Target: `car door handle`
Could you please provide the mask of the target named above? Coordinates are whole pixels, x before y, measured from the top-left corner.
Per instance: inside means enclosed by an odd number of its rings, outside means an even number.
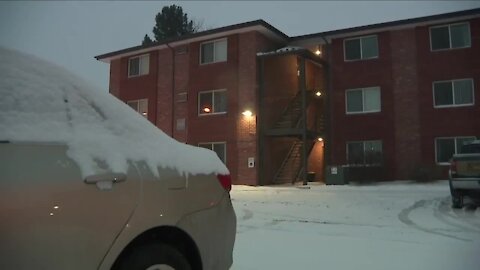
[[[126,175],[122,173],[109,173],[105,174],[102,174],[92,175],[85,178],[84,181],[87,184],[96,184],[100,182],[108,182],[115,183],[122,182],[126,180]]]

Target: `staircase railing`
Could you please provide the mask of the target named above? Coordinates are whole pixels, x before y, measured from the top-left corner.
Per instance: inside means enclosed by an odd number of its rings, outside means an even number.
[[[277,171],[274,177],[274,182],[286,182],[284,181],[279,181],[280,179],[284,179],[285,177],[284,173],[288,172],[288,169],[292,170],[296,170],[296,168],[292,168],[294,164],[295,159],[296,159],[300,158],[297,153],[300,146],[301,148],[302,142],[300,141],[294,141],[288,152],[281,165]],[[300,166],[300,164],[297,165]]]

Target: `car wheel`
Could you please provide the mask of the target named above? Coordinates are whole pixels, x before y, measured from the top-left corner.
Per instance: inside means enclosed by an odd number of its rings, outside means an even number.
[[[172,246],[165,244],[159,243],[157,244],[150,244],[142,246],[136,248],[119,262],[118,269],[123,270],[190,270],[191,267],[186,257],[182,253]]]
[[[452,195],[452,208],[459,209],[463,208],[463,198],[462,196],[458,196],[454,197]]]
[[[463,207],[464,206],[463,199],[463,195],[458,192],[458,191],[453,190],[451,191],[452,203],[452,208],[459,209]]]
[[[449,184],[452,201],[452,208],[459,209],[463,207],[464,206],[463,199],[463,195],[457,190],[453,188],[451,180],[450,179]]]

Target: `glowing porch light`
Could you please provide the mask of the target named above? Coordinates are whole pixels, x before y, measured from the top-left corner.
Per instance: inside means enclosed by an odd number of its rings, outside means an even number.
[[[316,55],[319,56],[320,56],[322,52],[321,53],[320,49],[317,48],[315,52]]]
[[[244,110],[246,111],[242,112],[243,115],[247,117],[251,117],[253,115],[252,111],[248,110]]]
[[[323,94],[319,91],[316,91],[315,95],[318,97],[319,97]]]
[[[316,141],[322,142],[323,140],[324,139],[320,137],[316,139],[318,140]]]
[[[203,110],[205,113],[210,113],[211,111],[211,109],[207,107],[204,107]]]

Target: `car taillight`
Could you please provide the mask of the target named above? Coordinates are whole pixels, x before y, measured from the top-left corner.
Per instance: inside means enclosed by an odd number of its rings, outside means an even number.
[[[457,172],[457,162],[452,160],[450,163],[450,173],[451,175],[455,175]]]
[[[225,190],[229,192],[231,189],[231,176],[229,175],[217,175],[217,177],[220,183]]]

